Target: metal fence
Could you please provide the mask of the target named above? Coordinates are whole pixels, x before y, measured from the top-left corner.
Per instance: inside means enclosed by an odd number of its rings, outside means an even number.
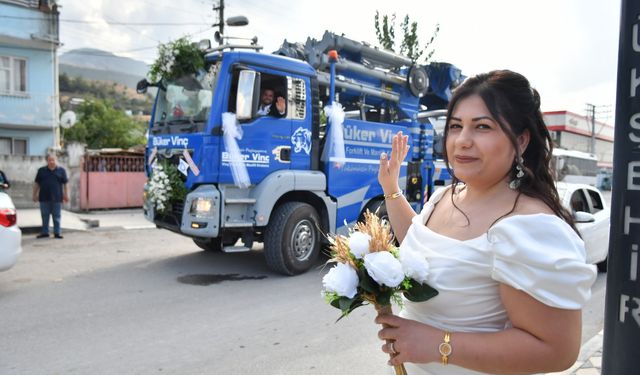
[[[144,156],[131,156],[109,155],[89,155],[85,157],[85,161],[83,167],[83,172],[145,172]]]

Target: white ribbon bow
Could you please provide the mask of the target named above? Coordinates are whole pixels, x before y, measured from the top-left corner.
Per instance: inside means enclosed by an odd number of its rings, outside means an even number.
[[[225,149],[229,155],[229,162],[234,182],[239,188],[248,188],[250,185],[250,178],[236,139],[242,139],[243,134],[242,129],[237,122],[235,114],[227,112],[222,114],[223,138]]]
[[[329,121],[329,132],[326,136],[327,138],[321,159],[323,161],[328,161],[335,162],[335,166],[339,168],[344,164],[346,160],[344,143],[343,126],[345,117],[345,113],[340,103],[334,102],[330,105],[329,105],[324,108],[327,118]]]

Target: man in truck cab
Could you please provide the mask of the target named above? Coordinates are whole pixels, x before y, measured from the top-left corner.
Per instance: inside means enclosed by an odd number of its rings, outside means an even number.
[[[271,116],[279,118],[284,117],[286,113],[286,104],[285,100],[282,96],[278,95],[274,106],[274,97],[276,97],[274,89],[267,87],[262,90],[261,94],[260,105],[257,112],[257,116]]]

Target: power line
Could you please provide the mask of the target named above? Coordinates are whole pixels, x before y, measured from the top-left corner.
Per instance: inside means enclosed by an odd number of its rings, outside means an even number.
[[[63,19],[59,19],[59,22],[69,23],[92,24],[98,24],[105,23],[111,25],[118,25],[141,26],[189,26],[191,25],[196,26],[201,25],[199,26],[210,25],[207,23],[185,22],[121,22],[115,21],[97,20],[93,21],[81,20]],[[12,19],[29,20],[34,20],[43,21],[43,18],[33,17],[26,17],[14,16],[0,15],[0,18]]]
[[[74,54],[79,54],[84,55],[106,57],[122,57],[120,56],[113,56],[108,54],[114,54],[112,55],[118,54],[135,52],[153,49],[157,49],[158,45],[153,46],[149,46],[136,48],[127,50],[117,51],[107,51],[103,49],[104,53],[88,51],[77,51],[77,48],[70,50],[64,51],[63,49],[58,51],[62,53],[66,52],[75,51]],[[207,28],[196,31],[192,33],[186,34],[183,36],[188,38],[199,34],[203,33],[212,29],[212,27],[207,27]],[[83,47],[78,47],[79,48]]]
[[[150,46],[131,49],[127,50],[117,51],[109,51],[101,50],[102,52],[83,51],[79,51],[76,49],[72,49],[64,51],[64,49],[58,52],[64,53],[73,52],[73,54],[93,56],[107,57],[116,58],[123,57],[121,56],[117,56],[114,54],[128,53],[146,50],[158,48],[156,44],[155,46]]]
[[[108,33],[97,33],[88,31],[85,26],[79,25],[64,25],[64,31],[60,31],[60,41],[65,44],[71,41],[80,40],[84,41],[89,40],[91,44],[90,48],[94,48],[103,49],[96,46],[113,45],[115,40]],[[132,36],[131,40],[136,40],[136,38]],[[65,50],[64,46],[58,50]],[[129,35],[128,31],[123,33],[124,34]],[[119,27],[118,25],[113,27]]]
[[[184,8],[173,7],[171,6],[165,5],[161,5],[160,7],[163,9],[171,9],[182,12],[186,14],[195,15],[193,16],[198,16],[204,21],[202,22],[206,21],[202,18],[205,16],[202,12],[196,12],[188,10]],[[159,5],[155,2],[148,0],[141,0],[144,2],[155,7],[159,6]]]
[[[118,25],[116,26],[121,26],[126,28],[137,34],[141,35],[141,36],[158,43],[162,43],[160,41],[145,34],[140,30],[133,27],[129,25]]]

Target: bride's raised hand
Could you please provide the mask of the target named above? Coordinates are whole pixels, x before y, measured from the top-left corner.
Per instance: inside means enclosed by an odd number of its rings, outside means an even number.
[[[400,131],[393,137],[392,144],[392,149],[390,155],[383,153],[380,156],[380,162],[378,176],[378,180],[382,188],[385,195],[392,194],[401,190],[398,182],[401,165],[405,158],[409,150],[408,141],[408,136],[403,135],[402,131]]]

